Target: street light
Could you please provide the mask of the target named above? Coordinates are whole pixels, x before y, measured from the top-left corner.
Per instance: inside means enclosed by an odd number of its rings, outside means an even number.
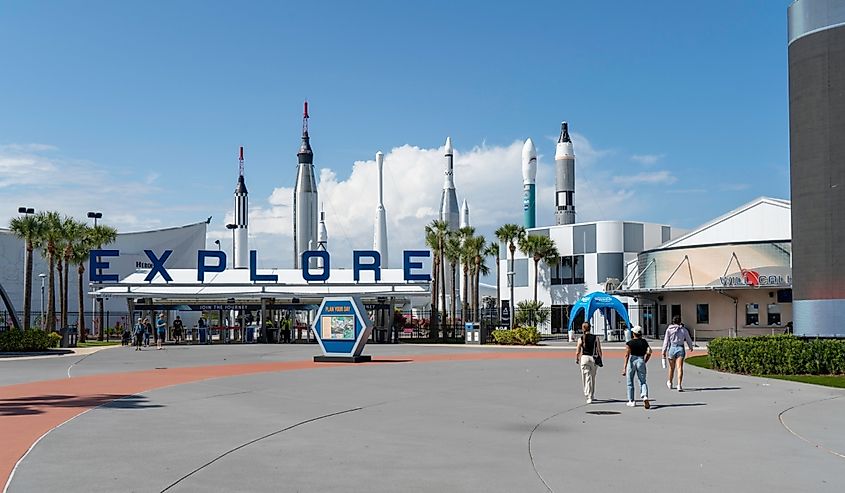
[[[103,217],[103,216],[102,212],[94,212],[90,211],[86,214],[88,218],[92,218],[94,221],[94,227],[97,227],[97,220]]]
[[[235,268],[235,229],[237,229],[237,224],[229,223],[230,224],[226,224],[226,228],[232,231],[232,268]]]
[[[511,268],[507,273],[508,283],[510,290],[509,317],[509,321],[510,329],[514,328],[515,311],[514,300],[514,273],[512,265]]]
[[[217,245],[219,252],[221,249],[221,243],[219,239],[218,239],[213,242]]]
[[[18,209],[18,213],[28,215],[36,213],[34,208],[23,207],[19,207]]]
[[[40,272],[39,277],[41,281],[41,291],[40,289],[41,296],[40,300],[41,322],[42,330],[44,326],[44,298],[45,282],[46,274]]]

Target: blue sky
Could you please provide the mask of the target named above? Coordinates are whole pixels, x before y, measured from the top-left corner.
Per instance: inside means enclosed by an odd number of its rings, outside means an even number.
[[[390,238],[396,246],[422,243],[419,228],[437,208],[442,172],[439,149],[450,135],[459,154],[456,178],[460,199],[467,198],[482,233],[521,216],[518,148],[530,136],[540,152],[539,223],[551,221],[553,176],[550,172],[560,120],[568,120],[576,136],[579,219],[638,219],[691,228],[761,195],[789,198],[786,9],[790,1],[628,2],[305,2],[117,1],[53,2],[11,0],[0,5],[0,216],[5,224],[19,205],[59,209],[77,216],[96,208],[122,230],[185,224],[214,216],[209,238],[225,238],[225,214],[230,212],[237,170],[237,145],[246,145],[247,184],[255,214],[254,245],[288,245],[287,195],[294,182],[302,100],[309,99],[315,163],[326,179],[330,236],[344,250],[371,242],[374,208],[368,176],[376,150],[388,153],[386,183],[402,191],[386,206],[391,220]],[[412,166],[430,167],[434,184],[409,179]],[[402,204],[412,195],[420,204]],[[332,199],[329,189],[345,191]],[[353,164],[363,176],[354,180]]]

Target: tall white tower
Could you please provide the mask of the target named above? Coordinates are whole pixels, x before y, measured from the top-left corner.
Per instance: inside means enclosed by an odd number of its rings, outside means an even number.
[[[313,163],[313,154],[310,144],[310,138],[308,130],[308,105],[307,100],[304,104],[301,147],[297,155],[298,161],[296,182],[294,187],[293,206],[294,268],[301,268],[301,256],[303,252],[317,247],[318,208],[318,195]]]
[[[386,218],[386,212],[383,201],[383,164],[384,156],[382,152],[378,151],[376,155],[376,160],[378,176],[378,203],[376,209],[373,250],[378,251],[381,257],[381,268],[389,268],[388,255],[388,242]]]
[[[234,223],[236,227],[234,231],[234,265],[236,269],[247,268],[249,264],[248,229],[248,193],[244,179],[244,148],[240,145],[239,154],[239,175],[237,185],[234,194],[234,214],[235,218]]]

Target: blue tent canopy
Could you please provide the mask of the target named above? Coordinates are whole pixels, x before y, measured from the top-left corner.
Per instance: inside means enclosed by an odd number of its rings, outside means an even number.
[[[569,325],[568,330],[572,330],[573,321],[578,314],[580,310],[584,310],[584,316],[585,320],[589,320],[596,310],[601,310],[605,317],[608,309],[613,309],[621,315],[626,323],[628,330],[630,330],[631,325],[627,311],[624,305],[615,297],[604,292],[598,291],[589,294],[580,298],[572,308],[569,315]]]

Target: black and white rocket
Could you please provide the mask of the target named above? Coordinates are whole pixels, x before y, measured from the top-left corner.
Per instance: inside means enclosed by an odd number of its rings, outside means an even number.
[[[567,122],[562,122],[560,135],[556,146],[555,159],[556,180],[555,207],[555,225],[575,224],[575,208],[574,204],[575,182],[575,156],[572,142],[569,135]]]
[[[327,229],[325,223],[325,212],[322,206],[319,215],[320,213],[320,219],[318,227],[318,232],[316,250],[321,251],[327,251],[328,245],[328,234]],[[316,268],[323,268],[323,264],[322,259],[316,259]]]
[[[234,194],[234,223],[236,227],[234,231],[234,265],[236,269],[244,268],[248,268],[249,264],[248,231],[248,192],[245,185],[244,174],[244,147],[240,145],[239,152],[239,175],[238,180]]]
[[[313,163],[313,154],[310,144],[310,139],[308,131],[308,105],[307,100],[304,104],[302,133],[300,150],[297,154],[298,161],[297,174],[293,197],[293,210],[294,268],[301,268],[301,257],[303,252],[317,248],[318,244],[318,195]]]
[[[445,221],[450,231],[454,231],[458,230],[460,223],[460,214],[454,181],[454,167],[453,150],[451,138],[447,137],[445,145],[445,157],[444,184],[441,198],[440,211],[440,220]],[[447,292],[450,292],[452,285],[452,267],[445,262],[443,271],[445,275],[445,285]],[[461,294],[456,285],[456,293],[459,299]]]
[[[375,217],[373,250],[378,251],[381,257],[381,268],[389,268],[388,255],[388,242],[386,218],[386,211],[384,206],[383,191],[383,164],[384,156],[382,152],[378,151],[376,155],[376,159],[378,178],[378,200]]]

